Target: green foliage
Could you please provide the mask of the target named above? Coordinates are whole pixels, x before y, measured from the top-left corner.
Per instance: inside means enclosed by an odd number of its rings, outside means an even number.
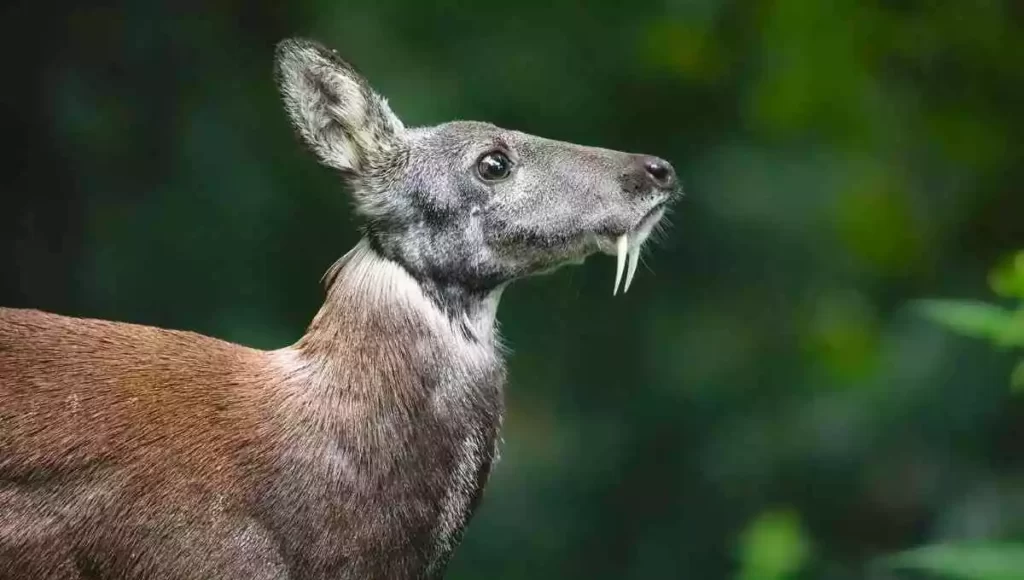
[[[965,545],[937,545],[920,548],[904,552],[889,559],[888,564],[893,568],[916,570],[933,574],[938,578],[953,580],[1020,580],[1024,575],[1024,544],[985,544]]]
[[[992,270],[988,280],[993,291],[1000,296],[1018,300],[1019,304],[1013,309],[985,302],[968,300],[922,300],[918,305],[923,314],[960,335],[987,340],[997,348],[1024,348],[1024,251],[1021,251]],[[1024,359],[1012,371],[1011,384],[1016,391],[1024,391]]]
[[[1024,348],[1024,250],[993,269],[989,277],[990,286],[996,294],[1020,301],[1014,310],[986,302],[963,300],[928,300],[919,303],[920,310],[928,317],[961,335],[986,340],[998,348]],[[932,545],[905,552],[890,559],[892,567],[915,569],[934,573],[945,578],[961,580],[1016,580],[1024,576],[1024,544],[982,544],[972,545]],[[1011,385],[1014,390],[1024,393],[1024,359],[1014,367],[1011,377]]]
[[[740,541],[740,554],[741,568],[736,580],[789,580],[804,567],[811,551],[809,542],[802,528],[799,517],[795,512],[787,510],[766,511],[751,522],[742,535]]]
[[[995,345],[1001,347],[1024,346],[1024,333],[1019,319],[1020,313],[989,303],[967,300],[928,300],[920,302],[920,307],[923,313],[933,320],[962,335],[975,338],[987,339]]]
[[[995,293],[1001,296],[1020,299],[1024,302],[1024,249],[996,267],[990,274],[989,283]]]
[[[1024,391],[1024,359],[1018,363],[1011,375],[1011,384],[1014,389],[1020,391]]]

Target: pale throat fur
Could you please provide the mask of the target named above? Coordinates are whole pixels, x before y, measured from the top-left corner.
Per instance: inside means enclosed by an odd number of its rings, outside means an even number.
[[[410,501],[433,513],[419,522],[435,547],[432,566],[440,566],[456,544],[477,502],[496,455],[503,410],[504,362],[495,319],[501,287],[457,312],[441,306],[403,266],[379,254],[365,238],[331,268],[326,277],[328,295],[305,335],[294,345],[268,353],[278,376],[287,377],[278,390],[271,412],[280,417],[280,425],[292,424],[297,414],[314,430],[297,432],[282,460],[288,469],[326,471],[343,480],[367,482],[367,496],[387,490],[394,510],[407,509],[402,502]],[[416,481],[415,494],[406,489],[408,481]]]

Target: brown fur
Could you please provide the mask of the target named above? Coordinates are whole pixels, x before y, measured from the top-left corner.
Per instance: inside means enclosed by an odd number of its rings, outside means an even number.
[[[323,309],[296,348],[262,352],[193,333],[0,308],[0,579],[154,578],[414,578],[439,575],[479,497],[490,466],[500,414],[501,363],[497,356],[478,365],[453,363],[452,340],[437,313],[421,316],[403,293],[416,287],[397,268],[364,249],[338,275]],[[440,524],[454,491],[469,502],[457,505],[455,528],[445,535]],[[461,448],[481,450],[471,461],[471,482],[459,471]],[[366,275],[399,277],[398,283],[369,279]]]

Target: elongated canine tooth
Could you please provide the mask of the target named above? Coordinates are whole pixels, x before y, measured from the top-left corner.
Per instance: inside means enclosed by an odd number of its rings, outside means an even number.
[[[623,234],[616,240],[617,250],[617,264],[615,280],[613,291],[613,296],[617,294],[624,270],[628,249],[628,244],[629,242],[627,234]]]
[[[638,236],[634,235],[632,242],[630,245],[628,254],[629,260],[628,271],[623,289],[623,293],[628,292],[635,274],[639,262],[641,245],[643,240]]]

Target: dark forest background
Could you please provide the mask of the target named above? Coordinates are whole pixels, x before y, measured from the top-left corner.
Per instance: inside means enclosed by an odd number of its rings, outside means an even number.
[[[454,579],[919,579],[877,564],[887,554],[931,543],[1024,540],[1024,402],[1007,387],[1015,356],[949,332],[918,313],[914,300],[938,297],[989,298],[988,269],[1024,245],[1024,25],[1024,3],[976,0],[963,2],[815,0],[596,2],[337,1],[221,2],[15,2],[0,7],[2,158],[0,181],[0,304],[194,330],[263,348],[295,341],[321,303],[320,276],[359,236],[342,183],[296,144],[281,108],[271,74],[274,43],[289,35],[312,36],[336,48],[364,72],[410,126],[466,117],[563,140],[660,155],[674,162],[689,194],[675,210],[668,238],[650,253],[629,295],[611,298],[613,260],[595,256],[585,266],[514,284],[498,313],[512,354],[503,458],[448,577]]]

